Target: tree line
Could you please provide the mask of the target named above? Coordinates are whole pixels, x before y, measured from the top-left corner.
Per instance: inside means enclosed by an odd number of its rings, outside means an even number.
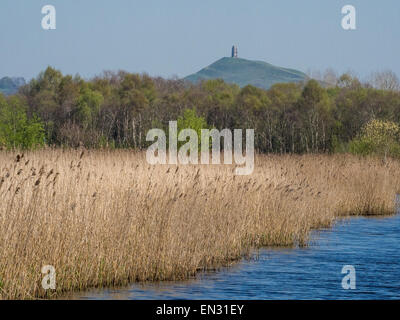
[[[147,147],[146,134],[152,128],[167,129],[169,121],[180,119],[186,125],[202,123],[208,128],[225,129],[255,129],[255,149],[263,153],[311,153],[343,151],[350,150],[356,139],[360,139],[367,125],[373,121],[378,120],[396,125],[400,125],[400,91],[394,79],[380,74],[376,79],[387,86],[380,89],[369,83],[362,83],[358,78],[347,73],[330,81],[329,85],[324,81],[310,80],[303,83],[287,83],[275,84],[268,91],[250,85],[242,88],[218,79],[192,84],[180,79],[165,79],[124,72],[106,72],[87,81],[79,76],[64,75],[59,71],[49,67],[34,79],[20,88],[17,94],[7,97],[0,95],[0,148],[30,148],[43,145],[72,147],[83,146],[90,148],[128,148],[143,149]]]

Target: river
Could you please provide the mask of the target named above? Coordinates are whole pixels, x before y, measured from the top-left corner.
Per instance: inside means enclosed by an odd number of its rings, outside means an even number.
[[[188,281],[134,284],[126,288],[94,290],[76,294],[71,299],[130,299],[134,300],[147,299],[257,299],[400,299],[400,214],[391,217],[376,218],[357,217],[339,221],[330,229],[313,232],[309,246],[305,248],[282,249],[264,248],[254,252],[253,259],[244,259],[230,267],[214,272],[201,273]],[[342,288],[342,280],[345,275],[341,273],[344,264],[354,266],[356,273],[356,290],[346,290]]]

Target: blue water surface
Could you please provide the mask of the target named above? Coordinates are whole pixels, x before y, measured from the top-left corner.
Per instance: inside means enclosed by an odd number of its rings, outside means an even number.
[[[371,218],[359,217],[337,222],[333,228],[313,233],[310,246],[306,248],[282,249],[261,249],[254,253],[253,259],[241,261],[231,267],[215,272],[203,273],[188,281],[135,284],[127,288],[94,290],[76,295],[73,299],[130,299],[134,300],[147,299],[268,299],[400,299],[400,215],[382,218]],[[342,280],[345,275],[341,273],[344,265],[353,265],[356,271],[356,290],[346,290],[342,288]]]

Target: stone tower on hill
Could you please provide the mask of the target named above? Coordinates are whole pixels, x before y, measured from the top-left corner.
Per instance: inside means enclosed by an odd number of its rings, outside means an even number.
[[[232,48],[232,53],[231,57],[233,58],[237,58],[238,56],[238,51],[237,46],[234,45]]]

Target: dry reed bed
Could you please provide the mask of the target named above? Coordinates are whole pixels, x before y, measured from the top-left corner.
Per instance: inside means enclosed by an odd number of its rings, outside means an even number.
[[[255,170],[252,176],[234,176],[232,166],[151,166],[146,163],[144,154],[125,151],[44,150],[25,154],[21,159],[14,153],[0,152],[0,298],[5,299],[26,299],[55,296],[69,291],[104,286],[123,285],[136,281],[147,280],[184,279],[200,270],[226,265],[248,253],[251,248],[270,245],[277,246],[306,245],[311,228],[329,227],[338,216],[353,214],[385,214],[394,212],[394,196],[400,189],[400,163],[393,161],[383,164],[380,160],[355,158],[350,156],[257,156]],[[46,291],[41,288],[42,265],[53,265],[56,269],[57,291]]]

